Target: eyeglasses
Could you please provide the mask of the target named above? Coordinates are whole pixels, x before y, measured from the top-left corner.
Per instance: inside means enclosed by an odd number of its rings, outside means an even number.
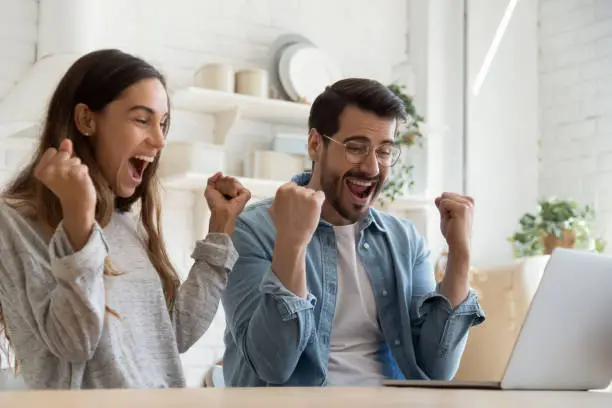
[[[370,154],[373,148],[372,144],[367,142],[352,140],[342,143],[326,135],[322,135],[322,136],[343,147],[345,151],[346,160],[352,164],[362,164]],[[383,167],[391,167],[396,164],[401,154],[401,150],[399,146],[395,144],[383,144],[374,149],[378,164]]]

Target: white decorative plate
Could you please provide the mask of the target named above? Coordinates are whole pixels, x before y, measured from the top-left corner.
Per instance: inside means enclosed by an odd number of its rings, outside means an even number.
[[[311,104],[319,94],[324,91],[325,88],[343,77],[339,68],[336,64],[328,55],[318,48],[310,44],[304,43],[296,43],[285,48],[282,53],[279,63],[279,79],[284,89],[292,100],[297,101],[305,101]]]

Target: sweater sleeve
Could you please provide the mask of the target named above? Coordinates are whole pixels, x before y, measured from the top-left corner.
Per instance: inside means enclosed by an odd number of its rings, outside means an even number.
[[[103,328],[105,312],[104,263],[108,250],[101,228],[96,223],[85,246],[77,252],[73,251],[61,222],[48,244],[48,255],[34,252],[9,250],[6,246],[0,246],[0,302],[3,308],[10,308],[13,316],[20,317],[12,320],[10,326],[13,331],[22,329],[26,331],[35,333],[50,352],[63,360],[71,362],[80,362],[90,360],[97,347]],[[12,230],[13,234],[23,234],[17,238],[25,241],[35,239],[24,235],[22,230]],[[21,350],[22,354],[28,351]]]
[[[181,287],[172,307],[172,312],[179,352],[184,353],[205,333],[212,322],[218,309],[221,295],[227,284],[227,276],[238,258],[237,252],[228,234],[209,233],[205,239],[197,242],[192,255],[194,262],[187,278]]]

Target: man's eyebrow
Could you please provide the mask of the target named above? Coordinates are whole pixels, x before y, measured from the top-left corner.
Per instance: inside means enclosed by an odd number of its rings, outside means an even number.
[[[356,141],[365,142],[369,142],[372,140],[366,136],[360,135],[353,135],[355,136],[350,136],[344,139],[343,138],[343,142]]]
[[[360,135],[353,135],[355,136],[350,136],[344,139],[343,139],[342,143],[351,142],[349,141],[366,142],[371,143],[371,139],[366,136]],[[383,141],[379,144],[393,144],[397,143],[393,140],[391,139],[387,139]]]

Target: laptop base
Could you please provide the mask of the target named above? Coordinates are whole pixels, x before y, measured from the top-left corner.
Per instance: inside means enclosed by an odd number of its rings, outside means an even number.
[[[399,387],[422,388],[436,388],[459,389],[501,389],[501,382],[497,381],[449,381],[427,380],[385,380],[381,385],[388,387]]]

